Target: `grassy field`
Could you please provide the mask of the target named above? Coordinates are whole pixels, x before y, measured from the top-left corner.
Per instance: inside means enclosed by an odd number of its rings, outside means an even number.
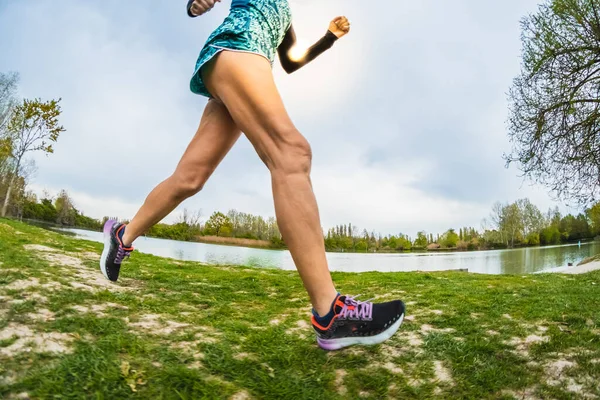
[[[349,399],[424,398],[561,399],[600,398],[600,272],[581,275],[480,276],[463,273],[333,273],[340,292],[384,299],[399,297],[407,302],[408,316],[398,334],[385,344],[367,348],[357,347],[330,353],[318,349],[309,323],[310,307],[296,272],[235,267],[219,267],[176,261],[135,253],[127,264],[118,285],[105,281],[96,267],[101,246],[12,221],[0,219],[0,398],[181,399]]]

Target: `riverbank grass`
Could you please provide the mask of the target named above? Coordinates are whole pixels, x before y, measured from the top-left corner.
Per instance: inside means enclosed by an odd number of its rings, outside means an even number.
[[[318,349],[309,323],[310,307],[297,273],[277,270],[211,266],[135,253],[127,264],[117,285],[103,279],[96,264],[102,246],[12,221],[0,219],[0,398],[195,399],[281,399],[490,398],[495,399],[550,398],[559,399],[600,397],[600,271],[576,276],[553,274],[514,276],[487,276],[462,273],[333,273],[339,291],[385,300],[400,297],[407,303],[408,315],[400,331],[387,343],[373,347],[356,347],[329,353]]]

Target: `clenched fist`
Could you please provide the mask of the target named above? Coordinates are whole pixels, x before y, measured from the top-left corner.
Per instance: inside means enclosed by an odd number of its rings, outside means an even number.
[[[334,19],[330,22],[329,29],[336,37],[340,38],[350,32],[350,21],[344,16],[339,16]]]
[[[188,15],[191,17],[196,17],[201,15],[213,8],[216,2],[220,2],[222,0],[189,0],[187,6]]]

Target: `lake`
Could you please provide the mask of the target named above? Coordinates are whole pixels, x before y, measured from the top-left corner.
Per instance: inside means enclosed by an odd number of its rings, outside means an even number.
[[[515,274],[532,273],[565,267],[570,263],[576,264],[584,258],[600,253],[600,241],[580,244],[515,249],[467,252],[446,252],[375,254],[339,253],[327,253],[330,271],[357,272],[376,271],[385,272],[414,271],[432,271],[466,269],[470,272],[490,274]],[[296,269],[288,250],[269,250],[188,242],[142,237],[135,242],[136,251],[174,259],[195,261],[213,264],[238,265],[289,270]],[[76,229],[64,229],[80,238],[99,242],[103,242],[102,233]]]

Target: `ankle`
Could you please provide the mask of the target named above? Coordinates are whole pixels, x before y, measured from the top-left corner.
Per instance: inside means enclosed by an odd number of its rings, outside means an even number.
[[[335,290],[333,294],[334,295],[324,296],[318,301],[319,302],[315,301],[313,305],[313,310],[321,317],[325,316],[332,310],[333,304],[335,300],[339,294]]]
[[[123,247],[131,247],[133,242],[135,239],[128,234],[127,225],[122,229],[122,232],[120,236],[120,237]]]

